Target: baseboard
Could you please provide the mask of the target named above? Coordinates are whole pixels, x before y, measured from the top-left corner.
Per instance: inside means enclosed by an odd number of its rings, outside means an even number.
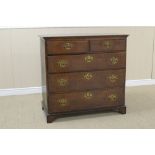
[[[15,95],[19,95],[34,94],[41,93],[42,91],[42,87],[27,87],[23,88],[16,88],[4,89],[0,89],[0,96],[6,96]],[[126,82],[126,86],[129,87],[135,86],[150,85],[155,85],[155,79],[142,79],[140,80],[127,80]]]
[[[4,89],[0,89],[0,96],[6,96],[15,95],[19,95],[34,94],[41,93],[42,91],[42,87],[27,87],[23,88],[16,88]]]
[[[128,80],[126,81],[126,85],[127,87],[136,86],[150,85],[155,85],[155,79],[141,79],[139,80]]]

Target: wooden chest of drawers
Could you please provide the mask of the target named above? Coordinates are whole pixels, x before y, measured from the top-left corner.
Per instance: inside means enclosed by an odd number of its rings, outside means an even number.
[[[46,114],[48,123],[60,117],[76,115],[81,114],[86,114],[94,112],[111,111],[115,111],[124,114],[126,113],[125,100],[125,83],[126,61],[126,41],[127,35],[102,35],[100,36],[82,36],[50,37],[45,37],[41,38],[41,54],[42,72],[43,98],[42,107]]]

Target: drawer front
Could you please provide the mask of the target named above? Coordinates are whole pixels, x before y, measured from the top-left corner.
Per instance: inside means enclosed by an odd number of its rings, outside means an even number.
[[[122,105],[124,104],[124,89],[122,88],[114,88],[116,89],[98,90],[94,90],[78,92],[67,93],[59,94],[53,94],[49,95],[49,113],[52,112],[62,112],[69,111],[89,109],[96,108],[106,107]]]
[[[117,39],[119,40],[115,39],[103,39],[101,40],[91,40],[90,43],[90,47],[91,51],[104,51],[102,52],[111,51],[116,51],[120,50],[125,51],[126,49],[126,40],[124,39]]]
[[[79,71],[86,71],[97,70],[110,69],[121,68],[125,68],[126,62],[126,54],[125,52],[121,52],[119,53],[113,53],[95,54],[91,54],[73,55],[53,56],[49,56],[48,59],[48,73],[66,72]]]
[[[71,41],[73,40],[59,41],[54,41],[48,40],[46,46],[47,44],[47,53],[50,54],[68,54],[73,53],[71,54],[78,53],[87,53],[89,50],[89,45],[88,41],[83,40]]]
[[[54,74],[50,74],[48,75],[49,81],[48,80],[49,90],[51,92],[66,92],[83,90],[88,89],[97,89],[113,87],[119,87],[124,86],[125,82],[125,70],[112,70],[108,71],[101,71],[87,72],[69,73]]]

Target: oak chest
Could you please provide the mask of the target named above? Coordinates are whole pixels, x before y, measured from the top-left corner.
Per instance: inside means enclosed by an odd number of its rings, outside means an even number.
[[[41,38],[41,55],[42,77],[43,93],[42,91],[43,98],[42,107],[46,114],[48,123],[60,117],[91,113],[96,112],[111,111],[115,111],[124,114],[126,113],[125,100],[125,84],[126,62],[126,41],[127,35],[99,35],[97,36],[74,36],[52,37],[45,37]]]

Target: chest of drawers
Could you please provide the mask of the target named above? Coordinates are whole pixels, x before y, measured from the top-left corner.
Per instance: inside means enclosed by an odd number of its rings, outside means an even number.
[[[45,37],[41,38],[41,51],[42,81],[43,89],[42,93],[43,99],[42,104],[42,108],[46,113],[47,118],[47,122],[49,123],[60,117],[70,116],[82,114],[86,114],[96,112],[111,111],[115,111],[124,114],[126,113],[125,100],[125,83],[126,61],[126,43],[127,35],[101,35],[97,36],[76,36],[54,37]]]

